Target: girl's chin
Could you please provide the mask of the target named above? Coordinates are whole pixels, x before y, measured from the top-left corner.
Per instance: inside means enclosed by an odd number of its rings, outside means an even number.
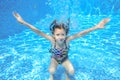
[[[59,44],[60,42],[60,44],[64,42],[65,41],[58,41]]]

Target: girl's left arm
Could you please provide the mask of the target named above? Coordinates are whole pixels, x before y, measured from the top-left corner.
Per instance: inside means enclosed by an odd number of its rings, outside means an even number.
[[[67,40],[68,43],[69,41],[74,39],[77,38],[81,37],[81,36],[85,35],[90,32],[96,30],[101,29],[105,27],[104,25],[110,21],[110,18],[106,18],[104,19],[97,24],[97,25],[93,27],[78,33],[68,37]]]

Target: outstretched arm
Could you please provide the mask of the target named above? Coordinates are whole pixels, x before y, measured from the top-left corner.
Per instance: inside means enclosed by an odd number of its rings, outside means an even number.
[[[104,25],[110,21],[110,18],[106,18],[104,19],[97,24],[97,25],[93,27],[78,33],[72,36],[69,36],[67,40],[69,43],[69,41],[82,36],[92,31],[104,28],[105,26]]]
[[[53,41],[53,38],[50,36],[37,29],[37,28],[23,20],[22,18],[18,13],[14,12],[13,11],[13,15],[17,20],[17,21],[26,26],[39,35],[46,38],[47,39],[51,41]]]

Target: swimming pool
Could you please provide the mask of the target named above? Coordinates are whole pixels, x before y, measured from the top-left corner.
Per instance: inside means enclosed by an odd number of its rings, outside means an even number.
[[[49,23],[50,25],[51,21],[57,18],[58,20],[63,21],[67,19],[69,17],[71,18],[70,35],[86,29],[91,27],[98,23],[101,19],[108,17],[112,18],[111,19],[110,23],[107,24],[105,29],[100,30],[92,32],[82,37],[75,40],[71,41],[70,46],[69,57],[75,68],[75,72],[74,76],[70,76],[72,80],[120,80],[120,49],[120,29],[119,27],[120,23],[119,18],[120,20],[120,15],[117,15],[120,13],[118,5],[120,3],[118,0],[112,1],[114,0],[107,0],[97,4],[97,1],[101,1],[102,0],[91,1],[87,0],[83,1],[74,0],[66,1],[59,0],[59,3],[55,0],[48,0],[45,5],[49,5],[53,10],[55,15],[47,14],[45,18],[44,18],[39,21],[35,21],[37,22],[33,25],[35,26],[44,32],[45,32],[50,35],[49,27]],[[0,40],[0,79],[3,80],[48,80],[49,76],[48,67],[49,67],[50,59],[50,55],[49,50],[51,46],[49,42],[45,39],[37,35],[29,29],[26,29],[21,32],[13,36],[9,36],[9,38]],[[61,67],[60,65],[55,74],[55,80],[64,80],[64,70],[62,66]],[[102,5],[104,5],[104,9],[103,7]],[[78,8],[81,7],[83,8]],[[21,27],[23,26],[22,24]]]

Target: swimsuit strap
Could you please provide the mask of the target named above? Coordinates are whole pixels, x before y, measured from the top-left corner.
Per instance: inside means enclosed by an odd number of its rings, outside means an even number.
[[[56,48],[56,41],[55,44],[50,50],[51,53],[58,54],[65,54],[67,52],[68,54],[69,46],[67,46],[66,41],[65,39],[64,44],[65,42],[65,48],[59,49]]]

